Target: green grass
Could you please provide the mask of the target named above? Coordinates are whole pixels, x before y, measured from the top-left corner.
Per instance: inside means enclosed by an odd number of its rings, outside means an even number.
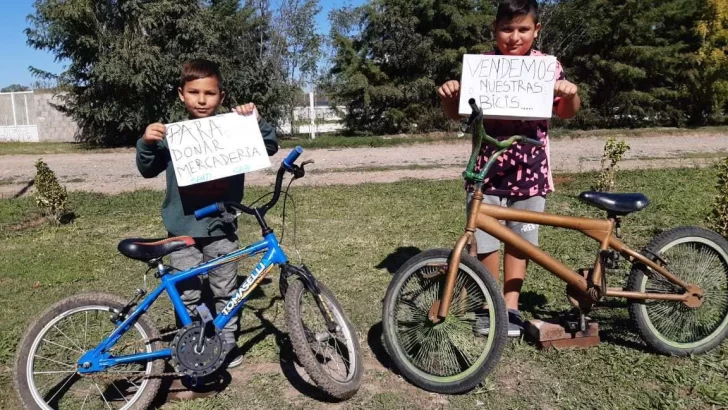
[[[399,146],[435,142],[461,142],[454,132],[437,132],[439,133],[406,135],[402,134],[387,136],[359,136],[319,135],[316,139],[312,140],[305,135],[279,140],[281,148],[292,148],[299,145],[307,149],[331,149]],[[709,135],[728,132],[728,127],[704,127],[700,128],[661,128],[627,129],[593,130],[584,131],[553,128],[550,133],[552,138],[615,137],[635,137],[655,135]],[[42,155],[71,153],[110,152],[131,148],[103,149],[97,149],[91,148],[85,144],[56,142],[27,143],[16,142],[0,142],[0,155]]]
[[[429,394],[406,383],[393,372],[378,366],[368,366],[361,392],[338,408],[394,408],[631,409],[676,408],[703,409],[728,407],[728,343],[710,354],[689,358],[671,358],[648,352],[632,327],[623,304],[615,300],[616,309],[599,308],[592,313],[603,331],[601,346],[586,350],[540,351],[527,343],[510,340],[500,364],[478,389],[466,395],[448,397]],[[409,181],[348,187],[293,187],[298,211],[298,246],[308,266],[337,296],[359,332],[367,364],[376,364],[381,355],[380,338],[381,302],[395,267],[414,251],[437,247],[452,247],[465,225],[464,195],[461,181]],[[0,200],[0,326],[0,408],[18,408],[10,373],[17,343],[28,325],[42,310],[59,299],[84,291],[105,291],[128,297],[141,285],[144,265],[119,256],[115,246],[123,237],[164,235],[159,212],[162,192],[140,191],[116,196],[71,192],[72,207],[79,217],[73,225],[60,227],[35,226],[36,211],[31,199]],[[202,400],[163,403],[164,409],[282,408],[317,408],[325,406],[294,389],[288,379],[278,372],[280,353],[276,336],[285,331],[283,307],[277,296],[277,272],[271,285],[265,285],[244,311],[242,345],[247,349],[246,358],[230,388],[215,397]],[[625,242],[637,250],[658,232],[680,224],[703,224],[715,194],[715,171],[711,169],[619,172],[619,190],[645,192],[653,202],[646,210],[626,218],[623,228]],[[532,263],[522,296],[522,308],[529,317],[546,315],[568,308],[563,283]],[[541,236],[542,248],[573,268],[586,267],[594,262],[595,242],[575,233],[543,227]],[[547,211],[580,216],[600,216],[599,212],[579,202],[575,196],[593,182],[595,174],[582,174],[565,177],[547,203]],[[162,297],[150,313],[160,328],[172,324],[169,301]],[[239,231],[244,241],[256,240],[260,232],[250,219],[244,220]],[[292,248],[292,214],[288,217],[284,246],[294,263],[299,262]],[[280,235],[280,205],[270,213],[269,221]],[[253,188],[246,193],[246,203],[265,192]],[[624,271],[610,277],[610,284],[619,284],[624,278]],[[240,266],[242,272],[250,271],[253,261]],[[158,282],[149,276],[151,287]]]

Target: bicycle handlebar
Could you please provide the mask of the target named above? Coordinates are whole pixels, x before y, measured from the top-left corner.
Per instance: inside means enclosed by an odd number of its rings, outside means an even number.
[[[282,162],[282,166],[284,167],[288,170],[292,170],[293,169],[293,165],[298,158],[302,153],[303,151],[302,147],[298,146],[296,146]]]
[[[475,99],[472,98],[468,100],[472,113],[463,132],[477,123],[477,128],[472,129],[474,133],[477,132],[478,141],[472,152],[471,157],[465,172],[463,173],[463,177],[474,182],[483,182],[485,175],[499,157],[516,142],[524,142],[539,147],[544,147],[545,145],[542,141],[519,135],[513,136],[505,140],[498,140],[488,135],[485,131],[483,125],[483,113],[476,103]],[[483,142],[495,148],[496,152],[491,156],[483,168],[480,173],[475,173],[474,170],[478,154]]]
[[[224,207],[222,208],[220,207],[221,203],[216,203],[197,210],[194,213],[196,219],[199,220],[205,217],[216,214],[224,212]]]
[[[305,174],[304,166],[306,162],[300,167],[294,163],[303,152],[303,148],[297,145],[281,163],[276,176],[276,181],[273,196],[266,204],[256,208],[251,208],[239,203],[232,201],[219,202],[209,205],[194,212],[195,218],[199,220],[205,217],[223,213],[227,208],[233,208],[247,214],[256,216],[260,219],[265,216],[265,213],[277,203],[280,197],[284,173],[289,172],[293,174],[295,179],[302,178]]]

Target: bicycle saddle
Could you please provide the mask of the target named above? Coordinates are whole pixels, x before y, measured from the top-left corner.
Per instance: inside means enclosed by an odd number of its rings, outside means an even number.
[[[133,259],[147,262],[153,259],[160,258],[173,252],[182,249],[195,245],[194,238],[187,236],[182,236],[178,237],[155,239],[131,238],[122,240],[118,246],[119,252],[128,257]]]
[[[580,199],[588,204],[617,215],[626,215],[630,213],[639,211],[645,208],[649,205],[649,200],[644,194],[638,193],[608,193],[591,191],[589,192],[582,192],[579,196]]]

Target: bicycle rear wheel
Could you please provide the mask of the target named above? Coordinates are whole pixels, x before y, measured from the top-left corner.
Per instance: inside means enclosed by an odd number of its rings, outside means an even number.
[[[98,293],[77,295],[58,302],[49,308],[32,324],[19,345],[14,368],[14,380],[16,389],[26,409],[146,409],[154,398],[160,386],[160,378],[146,378],[151,374],[163,372],[164,360],[114,366],[103,372],[81,376],[76,372],[78,359],[108,336],[117,327],[108,319],[125,306],[126,301],[114,295]],[[142,315],[111,349],[113,355],[117,355],[150,352],[159,348],[159,342],[149,341],[159,338],[159,333],[146,316]]]
[[[681,356],[706,352],[718,346],[728,335],[728,242],[722,237],[714,232],[698,227],[679,227],[663,233],[655,237],[646,248],[652,255],[657,255],[667,263],[667,269],[685,282],[695,284],[704,291],[704,299],[702,305],[696,308],[689,307],[682,302],[670,301],[629,301],[630,315],[646,343],[660,353]],[[644,266],[638,265],[633,268],[628,281],[628,290],[655,293],[684,293],[683,289],[671,283],[658,273],[653,272]]]
[[[337,332],[330,332],[327,328],[326,322],[315,300],[315,296],[300,279],[296,279],[289,285],[285,295],[285,304],[286,320],[291,342],[297,357],[312,380],[326,393],[340,401],[351,397],[359,390],[363,373],[363,362],[356,332],[334,295],[321,282],[317,282],[320,292],[338,327]]]
[[[465,392],[477,386],[487,374],[491,372],[500,359],[507,337],[507,317],[505,303],[498,285],[493,277],[477,259],[463,253],[457,275],[452,304],[448,316],[437,323],[430,320],[430,314],[438,309],[446,281],[448,261],[451,251],[447,249],[433,249],[421,253],[408,261],[396,274],[389,286],[384,300],[383,313],[383,331],[386,348],[395,364],[404,376],[414,384],[426,390],[448,394]]]

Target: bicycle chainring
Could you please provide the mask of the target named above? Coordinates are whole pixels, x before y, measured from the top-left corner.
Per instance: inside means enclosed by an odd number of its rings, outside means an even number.
[[[224,363],[227,354],[220,333],[213,327],[204,334],[204,325],[199,322],[194,322],[189,325],[179,330],[170,345],[172,357],[172,364],[178,372],[193,378],[201,378],[209,375],[217,371]],[[199,339],[203,334],[205,339],[203,346],[199,351],[197,347]]]

